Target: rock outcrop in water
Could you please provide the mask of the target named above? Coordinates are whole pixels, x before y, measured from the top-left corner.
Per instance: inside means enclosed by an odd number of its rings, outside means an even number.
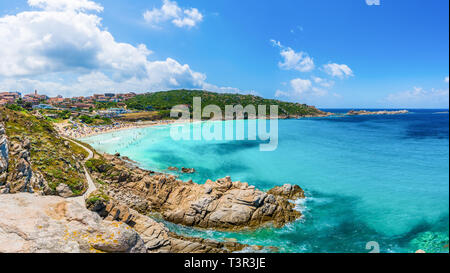
[[[358,111],[352,110],[348,112],[347,115],[391,115],[406,114],[410,112],[406,110],[393,111],[389,111],[385,110],[381,111],[370,111],[362,110]]]
[[[296,200],[305,198],[305,194],[303,190],[297,185],[286,184],[284,185],[275,187],[267,192],[268,194],[272,194],[276,196],[280,196],[290,200]]]
[[[103,220],[96,214],[88,210],[77,203],[60,197],[52,196],[39,196],[28,193],[20,193],[16,194],[0,194],[0,252],[17,253],[28,253],[45,252],[57,253],[68,252],[72,253],[89,252],[146,252],[144,242],[134,230],[125,224],[117,222]]]
[[[181,170],[182,173],[189,174],[195,173],[197,171],[193,168],[188,168],[182,167]]]
[[[214,181],[209,180],[203,185],[177,180],[175,176],[161,174],[157,174],[134,167],[119,159],[112,156],[105,155],[105,160],[93,160],[90,165],[94,176],[108,185],[106,191],[109,196],[127,205],[141,213],[159,212],[165,220],[182,225],[205,228],[211,228],[227,230],[234,230],[259,227],[265,224],[270,223],[277,227],[280,227],[299,218],[302,214],[295,209],[295,205],[289,200],[301,196],[300,192],[304,192],[298,187],[292,187],[293,193],[289,192],[283,196],[283,191],[273,190],[275,194],[263,192],[246,183],[234,182],[228,177]]]

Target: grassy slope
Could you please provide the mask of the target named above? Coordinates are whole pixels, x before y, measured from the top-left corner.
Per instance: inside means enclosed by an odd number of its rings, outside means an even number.
[[[246,105],[253,104],[257,108],[258,105],[279,105],[279,115],[297,115],[301,116],[312,115],[320,115],[324,113],[314,107],[303,104],[284,102],[277,100],[264,99],[264,98],[252,95],[230,94],[216,93],[204,91],[200,91],[176,90],[139,95],[131,99],[126,101],[127,107],[131,109],[145,110],[149,105],[155,110],[162,112],[167,116],[169,111],[173,106],[182,104],[189,105],[192,111],[193,97],[202,97],[202,107],[212,104],[219,106],[224,111],[226,105],[237,105],[239,104],[245,107]]]
[[[64,183],[68,185],[76,196],[85,191],[85,179],[83,171],[76,168],[77,163],[87,156],[87,152],[80,147],[70,142],[68,146],[64,145],[64,140],[60,138],[49,121],[40,119],[26,112],[15,111],[4,108],[0,108],[0,121],[5,121],[6,132],[11,142],[16,142],[21,143],[26,137],[31,141],[31,148],[30,152],[32,167],[34,170],[38,170],[43,174],[51,189],[55,190],[60,183]],[[14,168],[16,159],[11,157],[10,164],[10,168]]]

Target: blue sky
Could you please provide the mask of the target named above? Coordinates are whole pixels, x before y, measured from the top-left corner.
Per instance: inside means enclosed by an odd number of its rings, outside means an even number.
[[[388,108],[405,107],[448,108],[449,42],[449,3],[445,0],[380,0],[380,5],[367,5],[365,0],[316,0],[312,1],[288,0],[275,1],[189,0],[168,1],[156,0],[72,0],[71,4],[65,0],[0,1],[0,46],[7,49],[0,56],[5,62],[0,68],[0,90],[17,90],[27,93],[35,89],[53,95],[75,96],[104,91],[154,91],[177,88],[193,88],[224,92],[256,93],[264,97],[307,103],[323,107],[375,107]]]

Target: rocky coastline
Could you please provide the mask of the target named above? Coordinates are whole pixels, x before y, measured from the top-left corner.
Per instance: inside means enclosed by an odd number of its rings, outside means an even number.
[[[51,190],[47,182],[39,171],[31,169],[32,167],[30,155],[31,143],[29,139],[24,139],[21,141],[17,141],[16,139],[10,140],[6,134],[5,126],[0,122],[0,194],[8,193],[27,192],[32,193],[36,191],[43,193],[50,193]]]
[[[218,242],[211,240],[182,236],[172,232],[163,224],[157,222],[151,218],[142,214],[115,200],[98,200],[87,205],[88,209],[94,212],[107,221],[117,221],[122,222],[133,228],[139,235],[142,239],[147,253],[226,253],[238,251],[250,246],[240,244],[235,242]]]
[[[209,180],[204,184],[198,184],[191,181],[183,182],[173,175],[157,173],[141,169],[118,157],[105,154],[101,160],[93,160],[89,166],[92,176],[98,181],[105,185],[104,193],[114,199],[143,214],[158,213],[167,221],[188,226],[202,228],[211,228],[219,230],[238,230],[261,227],[266,224],[271,224],[276,227],[280,227],[301,217],[301,213],[295,209],[295,205],[292,201],[304,197],[304,192],[300,187],[288,185],[281,187],[284,191],[275,188],[267,192],[260,191],[253,186],[238,181],[234,182],[228,177],[214,181]]]
[[[239,251],[247,248],[251,251],[259,251],[264,247],[243,245],[236,242],[220,242],[199,238],[186,237],[169,231],[165,225],[154,220],[147,215],[157,214],[167,221],[191,227],[232,231],[257,228],[267,225],[280,227],[301,217],[292,201],[304,197],[303,191],[299,186],[286,185],[264,192],[246,183],[234,181],[229,177],[200,184],[178,180],[176,176],[144,170],[139,168],[126,158],[119,155],[101,155],[94,151],[94,157],[84,163],[83,151],[62,138],[43,120],[17,116],[12,112],[0,119],[0,204],[0,252],[115,252],[176,253],[218,253]],[[66,176],[43,174],[46,160],[35,155],[41,151],[37,147],[45,137],[52,141],[45,142],[46,149],[53,151],[59,150],[72,160],[61,158],[63,169],[76,170],[76,179],[85,180],[78,173],[86,166],[98,189],[91,193],[86,200],[86,207],[72,198],[85,193],[86,187],[74,192]],[[4,122],[9,122],[8,131],[15,129],[16,123],[25,121],[32,127],[43,131],[38,136],[28,133],[22,136],[20,131],[14,131],[14,136],[8,136]],[[87,187],[86,181],[78,181],[76,185]],[[23,234],[19,238],[13,234]],[[15,124],[8,119],[13,117]]]
[[[0,253],[82,253],[111,252],[142,253],[146,252],[144,242],[136,231],[126,224],[115,221],[102,220],[97,214],[90,211],[76,202],[58,196],[41,196],[29,193],[17,193],[15,194],[0,194],[0,249]]]

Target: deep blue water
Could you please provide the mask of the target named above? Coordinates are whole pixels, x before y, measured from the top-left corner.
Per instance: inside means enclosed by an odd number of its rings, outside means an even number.
[[[367,242],[374,241],[378,243],[382,252],[413,252],[420,248],[430,252],[448,252],[449,215],[449,124],[448,110],[411,110],[411,114],[387,116],[343,116],[279,121],[279,148],[272,152],[259,152],[260,141],[176,141],[170,138],[168,126],[153,127],[117,132],[83,139],[99,150],[111,153],[118,152],[138,162],[143,168],[164,171],[170,166],[196,168],[196,174],[180,176],[184,180],[192,179],[196,182],[203,183],[208,179],[216,179],[230,175],[234,181],[245,181],[264,190],[287,183],[295,183],[304,188],[308,196],[307,200],[299,205],[304,214],[303,218],[280,229],[268,227],[253,231],[227,233],[192,229],[168,224],[172,229],[185,234],[219,239],[234,238],[240,242],[275,247],[282,252],[368,252],[365,247]],[[345,113],[349,109],[326,109],[335,113]],[[220,122],[231,127],[233,122]]]

